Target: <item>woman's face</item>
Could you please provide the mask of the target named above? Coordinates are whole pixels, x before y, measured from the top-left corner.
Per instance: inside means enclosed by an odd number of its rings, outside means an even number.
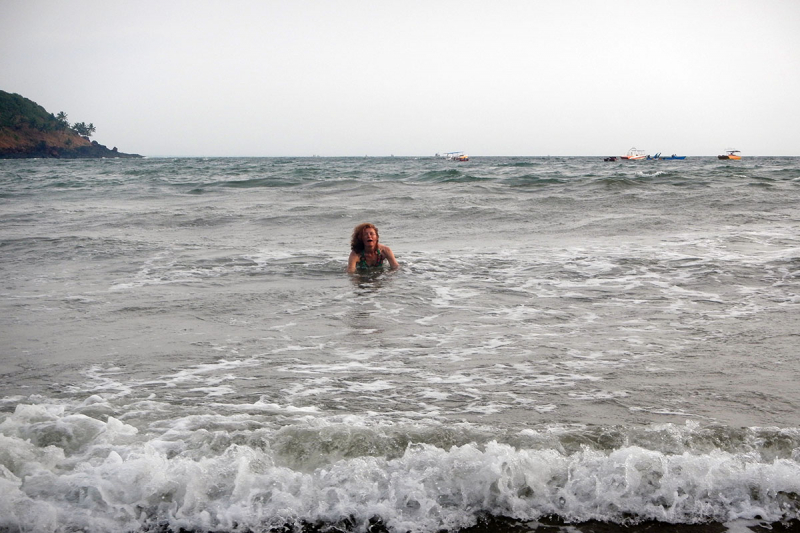
[[[371,249],[378,245],[378,238],[376,230],[373,228],[367,227],[362,232],[362,240],[366,249]]]

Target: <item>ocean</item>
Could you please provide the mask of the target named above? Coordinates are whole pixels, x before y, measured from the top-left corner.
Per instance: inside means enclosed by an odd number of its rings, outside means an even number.
[[[0,531],[9,532],[367,532],[731,532],[800,530],[800,158],[746,157],[740,162],[693,156],[684,161],[604,161],[600,158],[475,157],[464,163],[431,157],[315,158],[148,158],[137,160],[1,160],[0,172]],[[397,270],[345,273],[351,231],[361,222],[373,222],[402,266]]]

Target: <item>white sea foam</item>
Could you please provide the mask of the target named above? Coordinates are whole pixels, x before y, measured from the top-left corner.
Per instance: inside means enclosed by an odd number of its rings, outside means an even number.
[[[440,315],[431,315],[418,319],[415,320],[416,323],[422,325],[431,325],[431,323]]]
[[[377,380],[367,383],[353,383],[348,388],[349,391],[357,393],[372,392],[379,392],[393,389],[396,387],[385,380]]]
[[[252,436],[262,445],[234,444],[209,448],[221,435],[213,436],[194,423],[176,425],[165,435],[142,436],[137,429],[111,418],[104,422],[66,412],[57,406],[20,406],[0,424],[0,456],[2,460],[0,504],[3,526],[51,531],[82,528],[95,531],[138,530],[158,523],[171,528],[229,530],[244,527],[255,529],[300,521],[335,523],[347,518],[362,526],[377,516],[392,530],[436,531],[473,525],[479,512],[531,520],[555,515],[570,521],[596,520],[622,522],[627,516],[678,523],[711,520],[725,522],[742,519],[772,521],[798,517],[796,503],[782,495],[800,492],[800,463],[789,459],[763,461],[751,453],[734,453],[718,450],[672,454],[630,445],[607,451],[587,449],[570,453],[550,449],[518,448],[496,442],[468,444],[444,448],[426,444],[411,445],[397,458],[363,455],[356,457],[329,457],[329,461],[309,470],[286,466],[286,459],[272,447],[289,435],[286,427],[275,434],[256,429]],[[365,418],[349,417],[336,427],[311,418],[304,432],[317,428],[300,446],[312,445],[318,438],[349,438],[347,434],[392,430],[368,425]],[[553,406],[542,405],[537,410],[547,413]],[[194,453],[191,448],[200,445],[203,453]],[[264,403],[262,409],[282,409]],[[294,413],[315,413],[307,408]]]

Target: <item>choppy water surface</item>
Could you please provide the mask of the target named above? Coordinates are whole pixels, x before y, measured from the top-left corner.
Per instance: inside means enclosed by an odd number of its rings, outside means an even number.
[[[267,531],[286,527],[435,532],[468,528],[480,522],[491,530],[593,530],[600,524],[668,526],[690,531],[695,523],[739,532],[800,518],[800,210],[800,160],[793,158],[616,162],[585,158],[477,158],[462,164],[431,158],[307,159],[169,159],[74,161],[0,161],[0,380],[0,529],[11,531]],[[362,221],[374,222],[402,265],[400,271],[344,274],[351,229]]]

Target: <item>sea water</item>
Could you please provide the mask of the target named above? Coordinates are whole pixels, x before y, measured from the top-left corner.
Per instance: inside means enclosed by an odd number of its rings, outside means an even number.
[[[795,523],[800,516],[800,164],[799,158],[606,162],[599,158],[477,158],[461,163],[431,158],[289,158],[0,161],[0,524],[2,531],[393,531],[590,531],[639,526],[738,531]],[[400,270],[344,273],[353,226],[372,221],[401,264]]]

